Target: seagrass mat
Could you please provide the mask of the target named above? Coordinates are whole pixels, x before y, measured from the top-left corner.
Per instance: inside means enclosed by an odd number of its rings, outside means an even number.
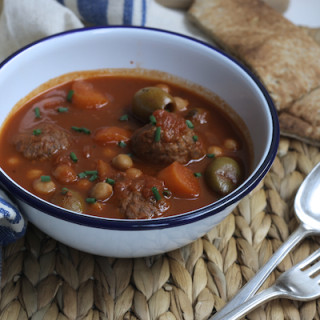
[[[303,179],[320,160],[319,148],[313,147],[294,140],[282,138],[274,164],[262,183],[249,195],[240,204],[223,222],[202,238],[183,248],[161,255],[136,259],[119,259],[95,256],[75,250],[53,240],[30,224],[24,238],[5,248],[3,254],[3,272],[1,286],[0,309],[0,320],[31,319],[138,319],[146,320],[207,319],[238,291],[256,272],[297,226],[293,210],[293,200],[296,192]],[[320,300],[309,302],[295,302],[283,299],[279,299],[264,305],[249,315],[247,319],[320,319]],[[311,252],[320,246],[317,238],[307,238],[290,253],[266,281],[264,287],[269,286],[279,274],[307,256]]]

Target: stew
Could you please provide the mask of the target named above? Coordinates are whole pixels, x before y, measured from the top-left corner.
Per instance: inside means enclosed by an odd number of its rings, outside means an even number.
[[[251,156],[249,144],[241,129],[221,107],[219,99],[208,99],[190,88],[184,87],[176,83],[139,76],[105,75],[86,78],[73,79],[48,89],[28,101],[8,118],[2,129],[0,140],[1,145],[0,164],[7,174],[21,186],[42,199],[76,212],[111,218],[146,219],[184,213],[206,206],[234,190],[249,175]]]

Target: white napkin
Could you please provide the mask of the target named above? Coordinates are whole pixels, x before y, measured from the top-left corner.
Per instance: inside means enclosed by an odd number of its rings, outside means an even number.
[[[200,40],[209,41],[206,37],[201,34],[186,18],[184,10],[172,9],[163,6],[154,0],[103,0],[97,1],[85,0],[0,0],[0,62],[12,53],[24,46],[39,39],[53,34],[72,29],[79,28],[84,26],[109,25],[128,25],[143,26],[164,29],[180,33],[200,39]]]
[[[1,61],[13,52],[30,43],[43,37],[70,29],[83,27],[82,23],[71,11],[54,0],[0,0],[1,15],[0,16],[0,61]]]

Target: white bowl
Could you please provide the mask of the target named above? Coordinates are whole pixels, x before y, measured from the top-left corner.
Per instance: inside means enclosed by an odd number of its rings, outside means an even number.
[[[67,73],[82,70],[91,70],[110,68],[135,68],[154,69],[169,73],[197,84],[215,93],[229,104],[245,123],[252,138],[254,154],[252,174],[232,193],[207,207],[188,213],[171,217],[148,220],[122,220],[102,218],[71,212],[50,204],[29,193],[18,185],[1,169],[0,180],[3,186],[15,196],[27,219],[51,237],[74,248],[94,254],[117,257],[138,257],[157,254],[172,250],[185,245],[202,236],[219,223],[236,207],[240,200],[250,192],[267,173],[276,155],[279,139],[279,132],[277,114],[269,95],[258,80],[244,67],[224,52],[196,40],[166,31],[132,27],[102,27],[76,30],[48,37],[24,48],[10,57],[0,65],[0,95],[1,99],[0,124],[5,120],[13,106],[21,99],[44,82]]]

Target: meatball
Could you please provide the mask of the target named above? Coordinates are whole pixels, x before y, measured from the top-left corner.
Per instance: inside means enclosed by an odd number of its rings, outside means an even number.
[[[126,175],[121,176],[116,178],[116,183],[114,189],[115,194],[119,200],[119,204],[120,212],[130,219],[148,219],[160,216],[169,208],[169,203],[162,195],[164,188],[164,182],[153,177],[144,174],[133,179]],[[161,197],[161,199],[156,199],[154,192],[155,189]]]
[[[188,127],[184,118],[174,113],[171,113],[164,110],[158,110],[153,113],[156,120],[156,124],[150,123],[134,132],[131,139],[131,147],[133,151],[137,156],[154,163],[168,164],[177,161],[181,163],[186,163],[193,159],[200,159],[205,153],[204,147],[192,128]]]
[[[67,149],[70,144],[71,137],[69,133],[62,128],[56,125],[52,124],[46,124],[44,125],[39,125],[36,129],[32,129],[31,131],[20,133],[15,136],[13,141],[17,151],[22,153],[24,157],[31,160],[35,159],[42,160],[48,159],[60,150]]]

